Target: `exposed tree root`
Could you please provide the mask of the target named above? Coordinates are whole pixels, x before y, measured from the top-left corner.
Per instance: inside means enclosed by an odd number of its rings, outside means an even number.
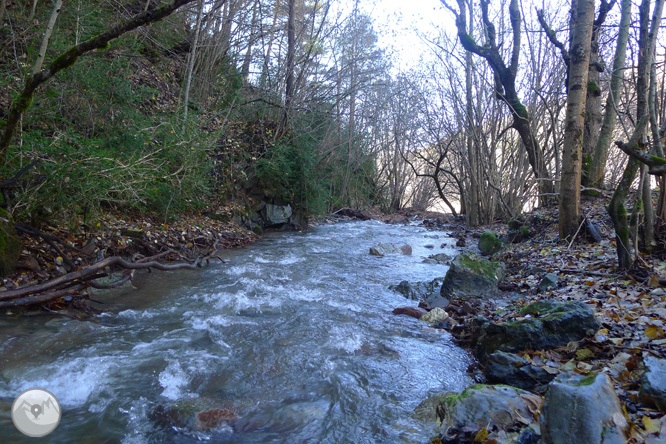
[[[99,289],[115,288],[131,280],[136,269],[155,269],[165,271],[184,269],[194,269],[202,267],[208,264],[211,258],[215,258],[223,262],[222,258],[213,254],[216,248],[211,254],[191,260],[183,258],[184,262],[165,264],[156,260],[177,252],[171,250],[149,257],[139,258],[135,256],[134,261],[128,261],[118,256],[109,257],[87,267],[58,277],[43,283],[0,292],[0,308],[9,308],[48,303],[67,296],[84,296],[87,288],[91,287]],[[96,280],[108,275],[107,268],[116,266],[128,270],[121,278],[111,283],[102,284]]]

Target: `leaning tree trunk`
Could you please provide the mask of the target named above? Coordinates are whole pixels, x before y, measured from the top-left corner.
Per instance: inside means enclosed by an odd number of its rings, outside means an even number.
[[[631,0],[621,0],[621,18],[619,28],[619,33],[616,51],[613,63],[613,67],[609,91],[606,102],[604,118],[597,142],[591,157],[587,178],[587,186],[591,188],[602,188],[604,179],[605,168],[610,144],[616,121],[617,114],[616,110],[615,101],[619,98],[624,76],[624,67],[626,56],[626,51],[629,34],[629,27],[631,20]]]
[[[594,0],[572,0],[572,24],[569,78],[562,160],[562,169],[560,191],[559,220],[559,232],[561,240],[570,241],[578,230],[579,220],[580,193],[582,158],[582,149],[584,122],[584,116],[590,57],[590,46],[594,17]]]

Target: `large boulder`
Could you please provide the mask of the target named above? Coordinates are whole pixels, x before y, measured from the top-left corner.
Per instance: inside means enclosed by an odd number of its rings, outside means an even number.
[[[457,256],[453,261],[444,279],[440,292],[443,297],[448,298],[475,297],[487,295],[495,291],[499,282],[502,280],[505,274],[505,268],[503,263],[492,262],[482,258],[472,253],[464,253]]]
[[[565,373],[557,376],[549,386],[545,399],[541,417],[541,431],[544,444],[625,444],[627,440],[623,433],[627,423],[618,398],[614,391],[610,378],[606,375],[601,373],[592,373],[586,376],[573,373]]]
[[[498,252],[503,248],[503,244],[502,240],[498,237],[496,233],[492,231],[484,231],[479,238],[478,247],[483,255],[490,256]]]
[[[483,360],[496,351],[515,352],[527,349],[539,350],[544,349],[551,349],[566,345],[570,342],[581,340],[589,334],[593,334],[601,327],[589,307],[582,302],[574,301],[565,302],[541,301],[529,305],[521,310],[519,314],[527,317],[521,320],[500,324],[484,323],[481,327],[480,336],[478,340],[479,355]]]
[[[533,365],[526,359],[520,356],[513,354],[501,352],[497,352],[492,354],[489,358],[488,363],[484,371],[484,375],[488,383],[495,384],[505,384],[531,391],[541,392],[545,391],[545,387],[555,376],[547,372],[543,369]]]
[[[639,394],[642,401],[650,404],[654,404],[661,412],[666,412],[666,360],[657,358],[650,356],[644,357],[645,372],[641,381],[641,386]]]
[[[0,207],[0,277],[4,277],[13,271],[18,261],[21,250],[21,243],[16,232],[13,219],[10,213]]]
[[[541,407],[541,398],[526,391],[508,386],[472,385],[460,393],[447,393],[438,395],[433,399],[425,400],[415,411],[421,419],[429,419],[433,416],[428,410],[435,406],[436,415],[441,422],[441,428],[445,436],[476,433],[482,429],[490,430],[494,429],[507,430],[521,428],[530,423],[534,417],[534,412]]]

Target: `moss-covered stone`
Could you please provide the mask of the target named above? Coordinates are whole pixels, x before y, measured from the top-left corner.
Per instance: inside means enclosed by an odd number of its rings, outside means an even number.
[[[493,262],[480,257],[472,253],[463,253],[454,259],[444,279],[440,292],[443,297],[448,298],[485,296],[493,293],[496,289],[499,282],[503,279],[505,272],[505,268],[503,263]]]
[[[518,312],[519,315],[532,317],[516,321],[499,324],[493,324],[487,323],[481,326],[481,332],[478,342],[478,353],[482,360],[487,359],[489,355],[497,351],[516,352],[528,349],[538,350],[545,349],[553,349],[584,338],[588,333],[596,331],[601,327],[589,308],[582,302],[573,301],[561,303],[552,301],[541,301],[529,305]]]
[[[498,252],[503,248],[503,244],[502,240],[498,237],[496,232],[491,231],[485,231],[480,237],[478,244],[479,249],[483,255],[490,256]]]
[[[4,277],[8,274],[13,271],[20,255],[21,247],[21,242],[17,235],[14,225],[13,219],[10,213],[5,210],[0,208],[0,276]]]

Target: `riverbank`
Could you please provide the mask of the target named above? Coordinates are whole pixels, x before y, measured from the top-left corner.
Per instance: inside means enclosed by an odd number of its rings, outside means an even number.
[[[594,224],[601,238],[596,242],[581,229],[580,238],[570,244],[560,242],[557,233],[557,210],[540,210],[522,217],[522,236],[514,243],[505,243],[500,251],[487,258],[504,264],[505,274],[496,291],[479,296],[452,298],[445,309],[450,318],[448,327],[458,343],[474,353],[479,363],[470,370],[477,382],[523,386],[538,399],[537,408],[526,408],[535,415],[522,423],[510,422],[510,430],[502,430],[491,420],[475,429],[469,423],[467,430],[446,430],[432,442],[516,442],[521,429],[534,428],[536,437],[544,424],[542,404],[551,380],[569,375],[588,377],[607,374],[614,393],[618,396],[621,415],[617,426],[627,435],[622,442],[639,443],[657,443],[666,441],[666,420],[661,403],[665,396],[663,374],[659,377],[657,393],[647,393],[646,378],[664,364],[665,353],[666,291],[661,285],[666,270],[664,263],[657,259],[639,258],[640,266],[628,274],[616,272],[615,240],[611,222],[601,206],[586,202],[583,212]],[[491,230],[504,239],[517,232],[501,224],[469,230],[461,225],[453,224],[441,228],[451,230],[463,252],[480,253],[478,245],[483,232]],[[559,322],[547,308],[552,306],[557,311],[575,309],[566,321]],[[440,410],[445,425],[463,421],[450,407],[447,414]],[[589,321],[591,327],[579,334],[566,332]],[[520,407],[514,407],[511,415],[520,414]],[[559,342],[547,337],[560,335]],[[588,310],[595,318],[585,317]],[[606,405],[598,405],[598,410],[604,410]],[[571,434],[576,426],[571,422]]]

